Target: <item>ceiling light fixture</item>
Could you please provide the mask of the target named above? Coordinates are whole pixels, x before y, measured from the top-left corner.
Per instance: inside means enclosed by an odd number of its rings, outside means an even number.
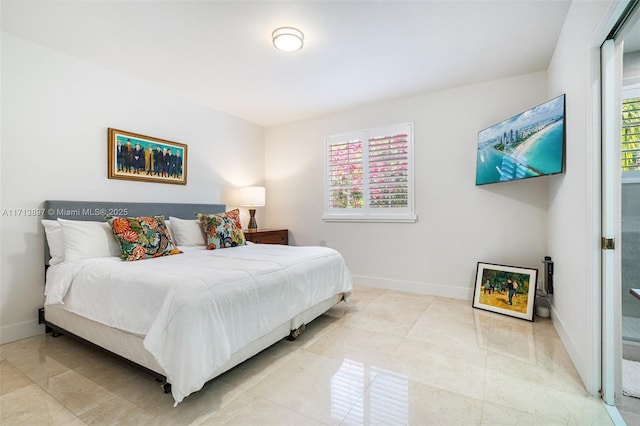
[[[302,48],[303,45],[304,35],[300,30],[292,27],[278,27],[272,34],[273,44],[277,49],[288,52],[296,51]]]

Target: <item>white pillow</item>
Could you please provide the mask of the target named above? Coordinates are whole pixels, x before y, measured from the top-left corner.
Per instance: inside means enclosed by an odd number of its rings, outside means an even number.
[[[199,221],[197,219],[189,220],[182,219],[170,216],[169,220],[171,224],[171,233],[177,246],[195,246],[206,245],[206,240],[203,228]]]
[[[170,239],[172,244],[175,246],[177,245],[173,236],[173,231],[171,225],[170,220],[166,219],[165,222],[166,227],[169,233]]]
[[[61,225],[55,220],[42,219],[41,222],[44,227],[50,256],[49,265],[55,265],[64,262],[65,258],[65,253],[64,236]]]
[[[108,223],[104,222],[82,221],[59,219],[58,220],[62,226],[64,237],[65,260],[70,261],[83,258],[121,256],[121,251],[120,246],[114,235],[112,230]]]

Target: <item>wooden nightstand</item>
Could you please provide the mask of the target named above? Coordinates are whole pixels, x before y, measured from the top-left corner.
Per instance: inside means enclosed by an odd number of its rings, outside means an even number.
[[[250,231],[246,230],[244,231],[245,239],[252,242],[262,244],[273,244],[288,245],[288,229],[259,229],[256,231]]]

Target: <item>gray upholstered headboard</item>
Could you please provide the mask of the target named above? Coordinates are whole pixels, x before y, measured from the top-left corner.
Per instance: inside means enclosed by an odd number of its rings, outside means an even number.
[[[167,219],[171,216],[186,219],[195,219],[196,213],[219,213],[225,211],[225,204],[197,204],[124,202],[67,201],[57,200],[48,200],[44,202],[45,214],[44,219],[58,219],[105,221],[104,215],[121,216],[139,216],[162,215]]]
[[[104,215],[119,216],[147,216],[164,215],[166,220],[171,216],[184,219],[195,219],[196,213],[220,213],[225,211],[225,204],[196,204],[124,202],[67,201],[61,200],[47,200],[44,204],[44,218],[54,220],[59,218],[74,220],[106,221]],[[50,259],[48,245],[45,243],[45,263]]]

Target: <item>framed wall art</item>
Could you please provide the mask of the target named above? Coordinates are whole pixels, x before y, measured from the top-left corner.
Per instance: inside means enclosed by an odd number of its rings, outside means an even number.
[[[180,143],[120,130],[108,128],[108,178],[152,182],[187,185],[187,145]]]
[[[526,320],[533,321],[535,296],[538,270],[535,269],[478,262],[474,292],[473,307]]]
[[[566,131],[565,120],[565,94],[553,99],[492,126],[479,132],[476,169],[476,185],[481,185],[563,173],[564,164]]]

